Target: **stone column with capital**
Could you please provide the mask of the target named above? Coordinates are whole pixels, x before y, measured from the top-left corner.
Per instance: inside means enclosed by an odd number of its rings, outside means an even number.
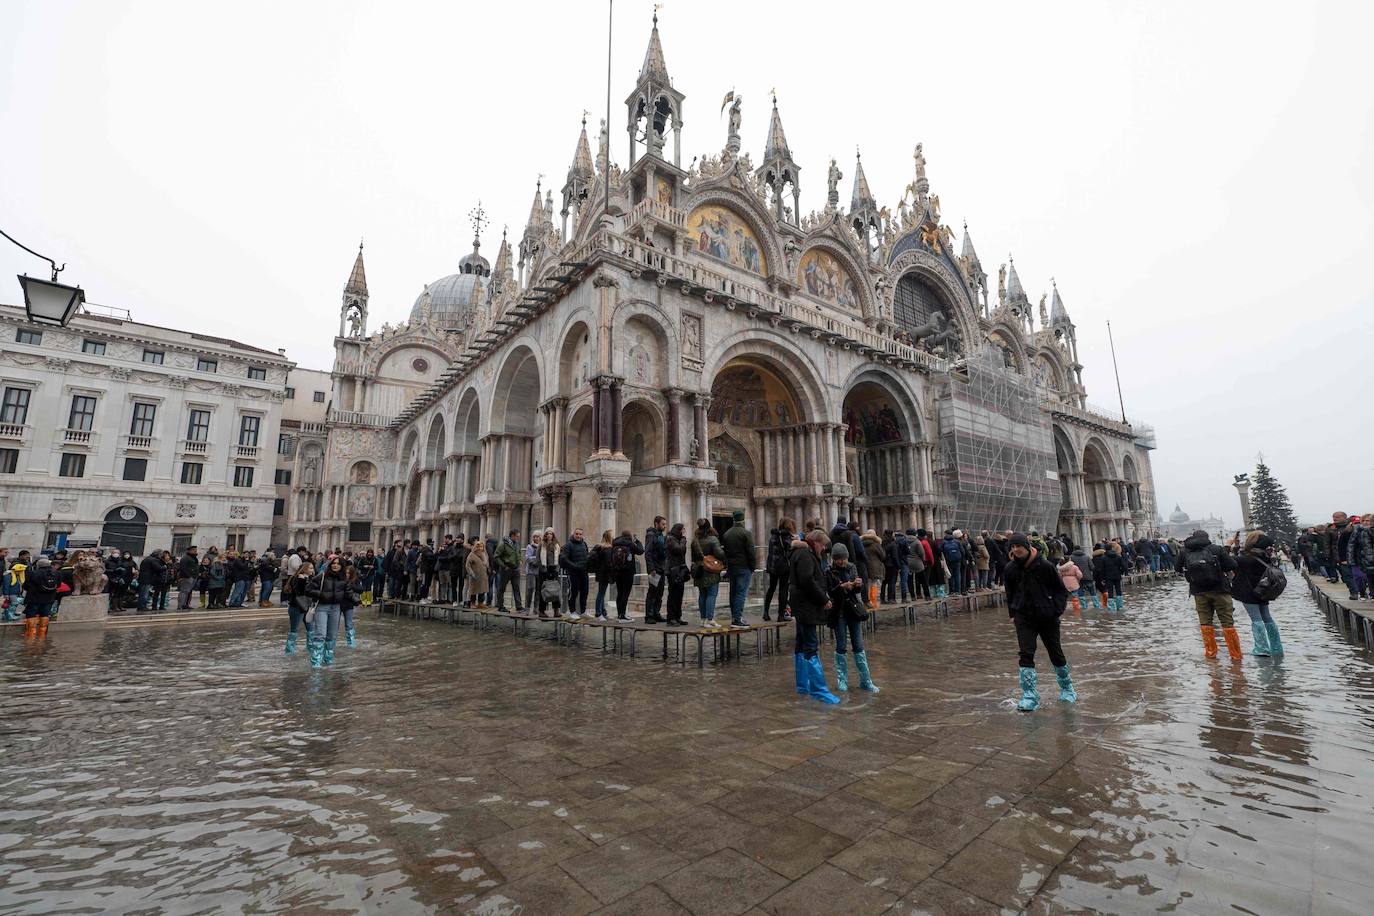
[[[669,481],[666,485],[668,493],[668,513],[670,526],[679,522],[684,523],[689,530],[692,528],[691,520],[682,518],[682,484],[677,481]]]
[[[693,462],[701,466],[707,466],[709,462],[707,442],[707,410],[710,400],[709,394],[696,394],[693,398],[694,411],[693,438],[697,447]]]
[[[618,378],[612,378],[609,391],[611,422],[610,426],[611,434],[611,449],[615,457],[624,458],[623,441],[623,399],[622,380]]]
[[[685,392],[681,388],[672,387],[665,390],[669,404],[666,435],[666,454],[668,463],[672,463],[680,461],[682,457],[682,446],[681,442],[683,422],[682,414],[683,408],[682,402]]]
[[[601,479],[595,482],[599,500],[601,531],[608,530],[618,534],[617,517],[618,493],[622,486],[620,481]]]

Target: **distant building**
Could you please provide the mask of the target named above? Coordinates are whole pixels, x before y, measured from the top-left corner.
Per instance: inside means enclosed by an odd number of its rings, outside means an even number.
[[[91,314],[78,314],[67,328],[29,324],[24,309],[0,304],[0,543],[14,549],[40,549],[66,539],[97,542],[141,555],[155,548],[179,552],[189,545],[264,549],[271,535],[274,492],[271,474],[286,381],[293,364],[282,354],[230,340]]]
[[[288,374],[282,406],[282,417],[277,443],[277,456],[274,481],[276,493],[273,509],[273,526],[271,544],[277,548],[298,546],[299,541],[288,521],[288,515],[299,517],[299,511],[292,509],[293,485],[300,471],[298,467],[299,447],[302,437],[319,437],[325,435],[332,383],[330,372],[294,367]]]
[[[1176,504],[1175,508],[1168,521],[1159,525],[1160,535],[1166,537],[1185,538],[1199,528],[1215,538],[1218,532],[1226,530],[1224,520],[1210,516],[1202,519],[1193,519]]]

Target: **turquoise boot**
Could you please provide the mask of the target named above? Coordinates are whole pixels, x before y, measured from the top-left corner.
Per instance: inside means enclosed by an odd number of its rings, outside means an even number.
[[[866,651],[854,652],[854,660],[860,676],[860,683],[861,689],[874,693],[880,692],[880,689],[872,680],[870,671],[866,656]]]
[[[317,669],[322,667],[324,654],[324,642],[322,638],[315,638],[312,634],[308,634],[309,638],[308,642],[309,648],[311,667]]]
[[[1023,711],[1033,711],[1038,709],[1040,699],[1037,687],[1037,676],[1035,668],[1019,668],[1019,681],[1022,692],[1022,696],[1018,703],[1018,710]]]
[[[323,650],[323,662],[325,666],[331,666],[334,658],[336,639],[331,638],[324,641]]]
[[[354,627],[345,628],[346,645],[350,648],[356,648],[356,631]]]
[[[1099,598],[1098,592],[1094,589],[1091,593],[1091,597],[1093,609],[1102,610],[1103,606]]]
[[[1253,645],[1252,654],[1258,657],[1267,657],[1271,655],[1268,634],[1264,623],[1260,620],[1252,620]]]
[[[1055,667],[1056,676],[1060,689],[1059,699],[1061,702],[1076,703],[1077,693],[1071,678],[1069,667],[1065,665]]]
[[[288,635],[286,641],[284,654],[289,655],[294,655],[296,651],[297,639],[297,634],[293,629]]]
[[[809,680],[804,657],[802,653],[794,653],[794,659],[796,690],[797,694],[805,696],[809,693]]]
[[[1269,649],[1272,656],[1282,656],[1284,651],[1280,637],[1279,630],[1275,622],[1271,620],[1264,623],[1268,639]]]
[[[835,655],[835,661],[837,692],[848,692],[848,669],[846,655],[838,652]]]
[[[828,704],[837,704],[841,702],[839,698],[830,692],[826,683],[825,675],[818,655],[805,660],[806,669],[808,676],[809,694],[814,698]]]

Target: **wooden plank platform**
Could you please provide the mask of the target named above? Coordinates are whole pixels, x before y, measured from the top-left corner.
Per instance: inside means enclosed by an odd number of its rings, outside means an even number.
[[[1351,600],[1348,596],[1348,589],[1343,582],[1330,583],[1320,576],[1311,576],[1305,568],[1301,573],[1313,598],[1331,623],[1337,627],[1349,640],[1363,646],[1366,651],[1374,651],[1374,600]]]

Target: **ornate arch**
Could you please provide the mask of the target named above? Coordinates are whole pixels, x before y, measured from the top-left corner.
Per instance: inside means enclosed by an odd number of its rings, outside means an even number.
[[[1100,437],[1093,435],[1085,441],[1082,451],[1082,460],[1085,473],[1088,463],[1088,453],[1091,449],[1097,453],[1103,473],[1103,479],[1116,479],[1116,470],[1112,451]]]
[[[400,350],[410,348],[426,350],[444,361],[445,365],[452,362],[454,354],[447,351],[431,339],[409,335],[403,338],[389,338],[383,347],[366,355],[363,361],[365,374],[375,375],[380,365],[391,355]]]
[[[564,362],[574,355],[570,350],[570,341],[580,325],[588,336],[589,359],[588,378],[596,375],[596,367],[590,363],[594,361],[594,342],[590,340],[590,331],[597,326],[597,319],[592,309],[587,306],[579,306],[566,317],[559,327],[556,341],[549,352],[556,355],[558,360],[558,370],[556,378],[551,380],[551,386],[561,395],[571,397],[574,393],[571,385],[572,377],[565,378],[567,367]],[[577,367],[570,367],[575,376]]]
[[[795,391],[798,406],[806,415],[803,420],[811,422],[837,422],[834,409],[826,395],[824,384],[813,369],[813,360],[786,336],[773,329],[750,328],[730,335],[718,343],[708,355],[702,375],[703,379],[711,380],[734,359],[743,358],[757,360],[763,363],[780,378],[790,383]]]
[[[790,284],[794,281],[790,278],[783,278],[780,271],[786,270],[786,260],[771,216],[767,211],[766,206],[750,193],[734,187],[727,177],[704,185],[699,189],[695,189],[687,204],[688,220],[692,212],[703,206],[720,206],[732,211],[746,223],[764,248],[765,271],[761,276],[768,280],[781,279]]]
[[[1081,466],[1081,458],[1083,451],[1075,446],[1072,435],[1060,423],[1052,423],[1052,436],[1056,451],[1057,462],[1061,457],[1067,465],[1066,470],[1073,473],[1079,473]]]
[[[532,403],[529,408],[534,411],[543,398],[544,381],[546,376],[542,358],[542,351],[536,341],[528,335],[523,335],[512,342],[504,358],[488,397],[487,407],[488,429],[490,433],[505,433],[507,428],[507,415],[513,408],[510,402],[510,387],[527,362],[533,363],[536,376]]]
[[[1056,391],[1062,396],[1066,396],[1068,392],[1066,367],[1056,347],[1041,346],[1031,350],[1031,377],[1036,378],[1035,363],[1042,358],[1049,363],[1057,384]]]
[[[654,388],[676,386],[680,381],[680,352],[679,335],[667,313],[656,305],[644,300],[631,300],[618,304],[612,315],[612,326],[618,329],[626,328],[632,319],[643,321],[656,335],[663,349],[662,360],[664,371],[664,382],[662,386],[650,384]],[[612,354],[612,370],[633,384],[633,372],[627,362],[631,357],[627,347],[616,346]]]
[[[446,419],[442,411],[437,411],[429,416],[423,460],[423,464],[426,469],[439,469],[443,467],[443,462],[446,450]]]
[[[864,382],[876,383],[893,395],[902,412],[901,418],[905,423],[912,442],[923,442],[928,441],[925,419],[919,407],[920,400],[909,388],[903,376],[880,364],[862,364],[851,372],[842,387],[841,410],[851,391]]]
[[[952,311],[951,316],[967,349],[979,345],[980,335],[976,304],[970,299],[961,280],[944,260],[920,248],[905,251],[893,260],[890,266],[892,281],[884,291],[880,305],[883,315],[890,318],[894,314],[897,285],[906,274],[917,273],[946,297]]]
[[[859,300],[858,312],[867,320],[877,318],[878,304],[868,272],[862,265],[847,242],[838,241],[828,227],[806,237],[789,282],[797,285],[800,290],[805,290],[805,283],[800,275],[802,263],[813,249],[824,251],[836,259],[854,282]]]
[[[1030,376],[1029,363],[1024,338],[1014,326],[1003,322],[999,322],[990,328],[985,336],[985,340],[989,345],[996,346],[996,341],[1000,340],[1005,343],[1015,362],[1015,368],[1017,373],[1023,376]]]
[[[480,423],[482,414],[477,387],[469,383],[459,396],[454,414],[452,442],[452,450],[459,455],[479,454],[481,433]]]

